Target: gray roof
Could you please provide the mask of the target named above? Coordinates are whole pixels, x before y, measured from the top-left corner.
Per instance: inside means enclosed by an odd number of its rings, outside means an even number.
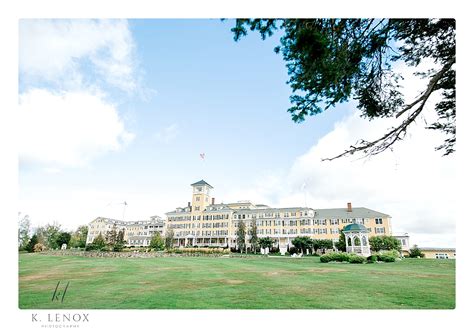
[[[431,251],[456,251],[456,249],[454,248],[447,248],[431,247],[419,247],[417,248],[421,250],[424,251],[422,250]]]
[[[297,211],[305,209],[309,209],[311,208],[293,207],[290,207],[286,208],[262,208],[254,209],[246,208],[236,209],[232,209],[234,213],[240,213],[238,212],[249,213],[256,213],[275,212],[290,212]]]
[[[315,209],[317,218],[329,218],[327,219],[334,218],[344,219],[353,218],[361,218],[390,217],[389,215],[379,212],[362,207],[358,207],[356,208],[352,208],[352,212],[348,212],[346,208],[321,209]]]
[[[213,188],[212,186],[203,180],[201,180],[195,183],[191,184],[191,186],[204,185],[206,185],[212,188]]]
[[[320,209],[316,209],[301,207],[275,208],[247,208],[233,209],[227,206],[229,204],[214,204],[213,207],[225,207],[221,210],[233,211],[233,213],[254,213],[277,212],[292,212],[304,210],[314,210],[316,213],[315,218],[326,219],[336,218],[340,219],[363,218],[385,218],[390,217],[389,215],[379,212],[362,207],[352,208],[352,212],[348,212],[346,208]],[[166,213],[166,215],[176,213],[178,214],[189,213],[191,212],[180,212],[173,211]],[[216,212],[220,210],[209,211],[209,210],[204,211],[205,212]]]

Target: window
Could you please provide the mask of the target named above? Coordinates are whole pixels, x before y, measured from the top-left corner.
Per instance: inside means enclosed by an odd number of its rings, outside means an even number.
[[[378,234],[384,234],[385,232],[385,228],[383,227],[376,227],[375,229],[375,233]]]
[[[447,259],[449,258],[448,254],[444,253],[436,253],[435,255],[436,259]]]
[[[195,197],[195,201],[200,201],[200,197]]]
[[[375,218],[375,222],[377,225],[381,225],[382,223],[382,218]]]

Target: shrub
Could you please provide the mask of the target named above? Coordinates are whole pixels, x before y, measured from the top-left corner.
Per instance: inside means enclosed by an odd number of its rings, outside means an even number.
[[[360,264],[365,262],[366,260],[363,256],[359,256],[355,254],[351,254],[342,252],[332,252],[334,253],[329,253],[325,254],[320,257],[320,261],[323,263],[327,263],[331,261],[342,262],[346,262]]]
[[[368,257],[367,258],[367,262],[370,263],[376,263],[378,260],[378,256],[376,255],[372,255]]]
[[[280,253],[280,249],[277,247],[270,247],[269,252],[270,253],[275,254],[279,253],[278,254]]]
[[[165,241],[162,237],[160,233],[158,233],[158,232],[154,234],[150,242],[149,247],[155,249],[155,251],[160,251],[164,249],[165,247]]]
[[[45,247],[42,243],[38,243],[34,245],[33,251],[36,252],[41,252],[47,250],[46,245]]]
[[[296,254],[300,253],[299,252],[298,248],[294,247],[291,247],[288,252],[289,252],[290,255]]]
[[[395,262],[396,258],[390,255],[384,254],[380,254],[382,255],[378,255],[378,259],[379,261],[388,262]]]
[[[320,258],[320,261],[323,263],[329,263],[327,262],[331,261],[331,257],[330,259],[329,254],[324,254],[326,255],[322,255]]]
[[[356,255],[351,255],[349,258],[349,263],[357,264],[361,264],[365,262],[366,261],[365,257]]]
[[[415,258],[419,257],[423,258],[425,256],[418,247],[416,244],[409,252],[409,257],[411,258]]]
[[[400,255],[399,251],[395,250],[383,250],[378,253],[378,254],[383,255],[390,256],[394,258],[399,258],[400,256]]]

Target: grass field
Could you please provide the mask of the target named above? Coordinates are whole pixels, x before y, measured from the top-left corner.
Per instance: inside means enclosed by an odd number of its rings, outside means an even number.
[[[226,309],[354,308],[361,309],[439,308],[450,309],[455,307],[455,260],[406,259],[400,262],[380,264],[363,264],[320,263],[318,257],[306,257],[299,259],[284,257],[260,258],[163,257],[157,258],[94,258],[67,256],[50,256],[35,254],[21,254],[19,265],[19,303],[21,309],[50,309],[54,308],[81,309]],[[69,284],[63,303],[51,300],[58,281],[61,281],[60,289]]]

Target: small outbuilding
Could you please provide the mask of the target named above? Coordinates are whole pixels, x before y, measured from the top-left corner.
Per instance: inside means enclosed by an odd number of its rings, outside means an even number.
[[[342,231],[345,236],[346,248],[346,252],[353,253],[367,257],[371,255],[370,248],[369,239],[368,241],[369,232],[365,226],[360,224],[353,223],[345,226]]]

